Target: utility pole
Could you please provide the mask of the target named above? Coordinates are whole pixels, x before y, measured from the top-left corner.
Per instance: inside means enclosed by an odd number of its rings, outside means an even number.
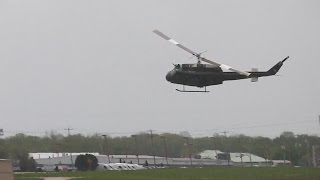
[[[298,154],[297,164],[299,167],[300,163],[301,156],[300,153],[302,144],[299,143],[299,139],[300,139],[298,134],[295,135],[297,143],[296,141],[295,145],[294,143],[295,149],[297,149],[297,156]]]
[[[187,144],[189,155],[191,165],[191,167],[193,163],[192,160],[191,149],[190,145],[191,145],[188,137],[184,137],[186,140],[187,138]]]
[[[139,154],[137,140],[137,135],[131,135],[131,137],[133,137],[135,141],[136,151],[137,161],[139,165]]]
[[[227,137],[227,133],[229,132],[226,131],[224,131],[220,133],[223,133],[225,137]]]
[[[217,147],[215,146],[214,139],[216,137],[213,136],[209,138],[211,138],[212,139],[213,149],[214,150],[216,155],[215,156],[217,161],[218,159]]]
[[[68,136],[70,136],[70,131],[74,130],[68,127],[69,128],[63,130],[69,131],[68,132]]]
[[[128,146],[127,139],[124,139],[125,143],[124,142],[125,152],[125,162],[129,163],[128,162],[128,159],[127,161],[128,157]]]
[[[305,142],[307,147],[306,146],[307,150],[307,154],[306,154],[308,162],[308,163],[309,168],[311,166],[311,162],[310,149],[310,144],[308,140],[306,139],[303,141]]]
[[[150,130],[151,137],[152,147],[153,154],[154,162],[154,166],[156,166],[155,153],[154,147],[153,136],[153,130]]]
[[[250,165],[252,168],[252,162],[251,153],[251,149],[252,145],[251,147],[252,142],[251,141],[251,137],[249,137],[248,141],[245,141],[244,144],[248,144],[246,150],[250,151],[249,152],[249,155]]]
[[[252,162],[252,158],[251,151],[252,146],[251,143],[252,145],[251,137],[249,137],[248,142],[249,158],[250,160],[250,166],[252,167],[253,166]]]
[[[163,137],[164,142],[165,156],[167,165],[169,165],[168,162],[168,155],[167,151],[166,138],[165,136],[161,136],[162,139]]]
[[[243,166],[243,158],[244,154],[242,153],[241,152],[239,156],[241,160],[241,166]]]
[[[228,166],[230,166],[230,157],[231,159],[230,154],[227,140],[227,133],[229,132],[225,131],[222,131],[224,132],[220,132],[224,134],[226,144],[227,144],[226,148],[227,152],[227,154]]]
[[[316,150],[318,146],[312,145],[312,163],[313,167],[317,167],[316,154]],[[320,124],[320,115],[318,116],[319,120],[319,126]]]
[[[110,163],[110,159],[108,151],[108,146],[107,135],[104,134],[100,136],[104,137],[105,142],[106,146],[105,151],[106,154],[108,159],[108,163]]]
[[[283,151],[283,161],[284,165],[286,164],[285,161],[286,163],[285,158],[286,160],[285,152],[286,146],[282,145],[281,148]]]
[[[73,162],[72,152],[68,153],[70,154],[71,162],[73,168],[74,163]],[[63,129],[68,131],[68,138],[70,135],[70,131],[74,130],[68,127],[67,129]],[[70,139],[69,138],[69,140],[70,140]],[[70,142],[69,141],[69,143],[70,143]]]
[[[313,167],[317,167],[316,159],[316,155],[315,150],[316,152],[316,146],[314,145],[312,145],[312,163]]]

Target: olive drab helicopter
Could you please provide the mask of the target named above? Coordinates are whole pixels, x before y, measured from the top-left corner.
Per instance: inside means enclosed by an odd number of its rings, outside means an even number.
[[[179,84],[183,85],[183,90],[177,89],[177,91],[182,92],[210,92],[205,88],[208,86],[217,85],[221,84],[225,81],[244,79],[252,78],[251,79],[252,82],[257,82],[259,77],[271,76],[276,74],[279,70],[283,64],[289,57],[288,56],[283,60],[274,65],[270,70],[266,71],[259,71],[256,69],[252,69],[252,71],[244,71],[233,68],[227,65],[218,63],[207,59],[201,56],[202,53],[197,53],[184,46],[171,38],[167,36],[158,30],[154,30],[153,32],[168,41],[191,54],[197,58],[197,63],[191,64],[174,64],[174,69],[168,72],[166,76],[166,80],[170,82],[175,84]],[[193,86],[201,88],[205,89],[201,91],[191,91],[185,90],[185,86]],[[207,64],[202,64],[201,62],[209,63]],[[222,70],[228,70],[225,72]]]

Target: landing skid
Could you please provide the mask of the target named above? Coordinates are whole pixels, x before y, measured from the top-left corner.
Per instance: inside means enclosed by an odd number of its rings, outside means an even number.
[[[204,90],[205,91],[195,91],[185,90],[185,88],[183,85],[183,90],[177,89],[175,89],[179,92],[209,92],[211,91],[207,91],[206,88],[206,86]]]

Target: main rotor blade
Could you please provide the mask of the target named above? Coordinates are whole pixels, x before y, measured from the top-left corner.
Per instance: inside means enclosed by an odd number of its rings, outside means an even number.
[[[200,60],[210,64],[218,66],[223,69],[229,70],[233,72],[235,72],[242,75],[249,76],[250,76],[250,73],[243,71],[235,69],[227,65],[218,63],[216,62],[214,62],[205,58],[201,57]]]
[[[166,40],[174,44],[184,50],[190,53],[195,56],[199,57],[199,54],[191,50],[179,43],[173,39],[167,36],[158,30],[154,30],[153,32],[161,37]]]
[[[249,76],[250,74],[250,73],[243,71],[238,70],[224,64],[219,64],[221,63],[214,62],[205,58],[201,57],[201,52],[200,54],[193,51],[184,46],[173,39],[164,34],[158,30],[154,30],[153,32],[161,37],[166,40],[174,44],[184,50],[190,53],[195,56],[200,60],[204,62],[218,66],[223,69],[229,70],[237,73],[243,75]]]

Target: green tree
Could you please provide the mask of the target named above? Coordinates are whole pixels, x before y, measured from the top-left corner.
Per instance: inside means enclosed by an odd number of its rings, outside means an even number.
[[[94,155],[90,154],[86,154],[84,155],[78,155],[75,161],[75,166],[78,170],[82,171],[86,171],[89,170],[93,171],[97,168],[98,164],[98,160],[97,159]]]
[[[36,171],[36,164],[35,160],[31,157],[32,158],[29,158],[27,153],[24,153],[16,155],[18,156],[19,166],[20,166],[20,170],[24,172],[28,171],[32,172]]]

